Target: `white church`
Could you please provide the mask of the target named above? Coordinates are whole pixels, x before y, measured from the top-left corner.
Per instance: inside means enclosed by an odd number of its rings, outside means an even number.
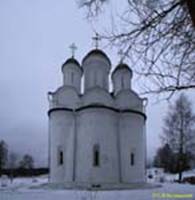
[[[90,51],[83,59],[81,64],[73,57],[69,58],[62,66],[63,81],[63,85],[54,92],[49,92],[49,109],[48,113],[49,119],[49,156],[50,178],[50,183],[62,183],[67,185],[87,187],[113,187],[117,185],[136,184],[145,183],[146,139],[145,131],[146,117],[144,110],[144,99],[140,98],[131,88],[131,84],[133,73],[129,66],[121,62],[111,72],[112,66],[109,57],[101,50],[97,48]],[[111,83],[113,89],[110,91]]]

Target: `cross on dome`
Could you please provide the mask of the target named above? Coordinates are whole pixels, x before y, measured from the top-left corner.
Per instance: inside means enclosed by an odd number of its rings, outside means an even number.
[[[96,36],[91,38],[94,40],[95,44],[95,48],[98,49],[99,45],[99,41],[101,41],[101,39],[98,33],[96,33]]]
[[[71,49],[72,57],[73,59],[75,57],[75,53],[77,49],[77,45],[76,47],[75,43],[72,43],[69,48]]]

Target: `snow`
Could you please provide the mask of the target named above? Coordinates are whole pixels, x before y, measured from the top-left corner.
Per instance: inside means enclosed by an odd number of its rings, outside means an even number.
[[[173,182],[178,179],[178,174],[176,174],[164,173],[164,170],[161,168],[151,168],[147,170],[147,178],[149,183],[160,182],[160,178],[162,181],[162,179],[166,182]],[[191,169],[193,170],[190,170],[183,172],[183,178],[186,177],[195,176],[195,169]],[[149,175],[152,175],[153,178],[148,178]]]
[[[40,185],[48,182],[47,176],[40,176],[42,177],[30,178],[20,178],[14,179],[14,182],[12,184],[9,182],[7,187],[0,187],[0,200],[67,200],[90,200],[94,199],[99,200],[131,200],[129,199],[138,200],[149,200],[154,198],[152,197],[154,193],[158,193],[181,194],[192,194],[193,198],[187,198],[195,200],[195,185],[183,184],[174,183],[172,182],[162,183],[162,187],[158,187],[150,189],[139,189],[129,190],[107,191],[100,191],[96,192],[73,190],[64,190],[60,189],[56,190],[48,189],[43,189]],[[35,186],[39,186],[37,190]],[[193,173],[186,173],[191,175]],[[175,198],[170,198],[173,199]]]

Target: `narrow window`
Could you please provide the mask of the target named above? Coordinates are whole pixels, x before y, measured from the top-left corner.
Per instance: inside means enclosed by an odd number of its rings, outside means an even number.
[[[121,89],[124,89],[124,76],[121,76]]]
[[[74,74],[75,73],[71,72],[71,83],[74,83]]]
[[[97,72],[98,71],[94,72],[94,86],[98,85],[97,84]]]
[[[100,165],[100,156],[99,145],[94,145],[93,152],[93,166],[95,167],[99,167]]]
[[[131,166],[133,166],[135,163],[134,157],[134,153],[131,153],[130,158],[131,162]]]
[[[64,162],[63,157],[63,152],[61,147],[59,147],[58,150],[58,165],[63,165]]]
[[[62,165],[63,165],[63,153],[64,152],[60,151],[60,155],[59,164]]]

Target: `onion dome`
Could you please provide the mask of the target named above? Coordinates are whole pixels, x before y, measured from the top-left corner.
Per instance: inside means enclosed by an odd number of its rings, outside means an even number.
[[[63,65],[62,66],[62,71],[64,71],[65,67],[74,65],[75,66],[79,68],[79,70],[83,71],[82,70],[82,68],[81,68],[79,63],[74,57],[70,57],[72,58],[67,59]]]
[[[82,62],[83,63],[90,58],[96,57],[97,56],[106,60],[111,67],[111,62],[107,55],[106,56],[106,52],[105,54],[102,50],[96,49],[94,49],[90,51],[84,58]]]
[[[130,90],[131,88],[131,81],[133,74],[132,70],[131,70],[127,64],[121,63],[118,65],[117,66],[112,73],[113,87],[115,96],[118,92],[126,90]]]
[[[103,88],[106,90],[108,90],[108,79],[111,66],[111,62],[107,55],[101,50],[97,49],[93,49],[85,56],[82,62],[82,66],[84,73],[84,89],[85,91],[92,88],[99,87]]]
[[[63,65],[62,64],[63,81],[65,86],[70,86],[78,90],[76,91],[79,92],[80,92],[81,79],[83,71],[81,67],[80,66],[79,62],[73,57],[68,59],[67,59]]]
[[[112,73],[112,76],[116,73],[122,70],[128,70],[130,74],[131,79],[133,75],[133,72],[131,68],[126,64],[124,63],[120,63],[119,66],[118,64]]]

